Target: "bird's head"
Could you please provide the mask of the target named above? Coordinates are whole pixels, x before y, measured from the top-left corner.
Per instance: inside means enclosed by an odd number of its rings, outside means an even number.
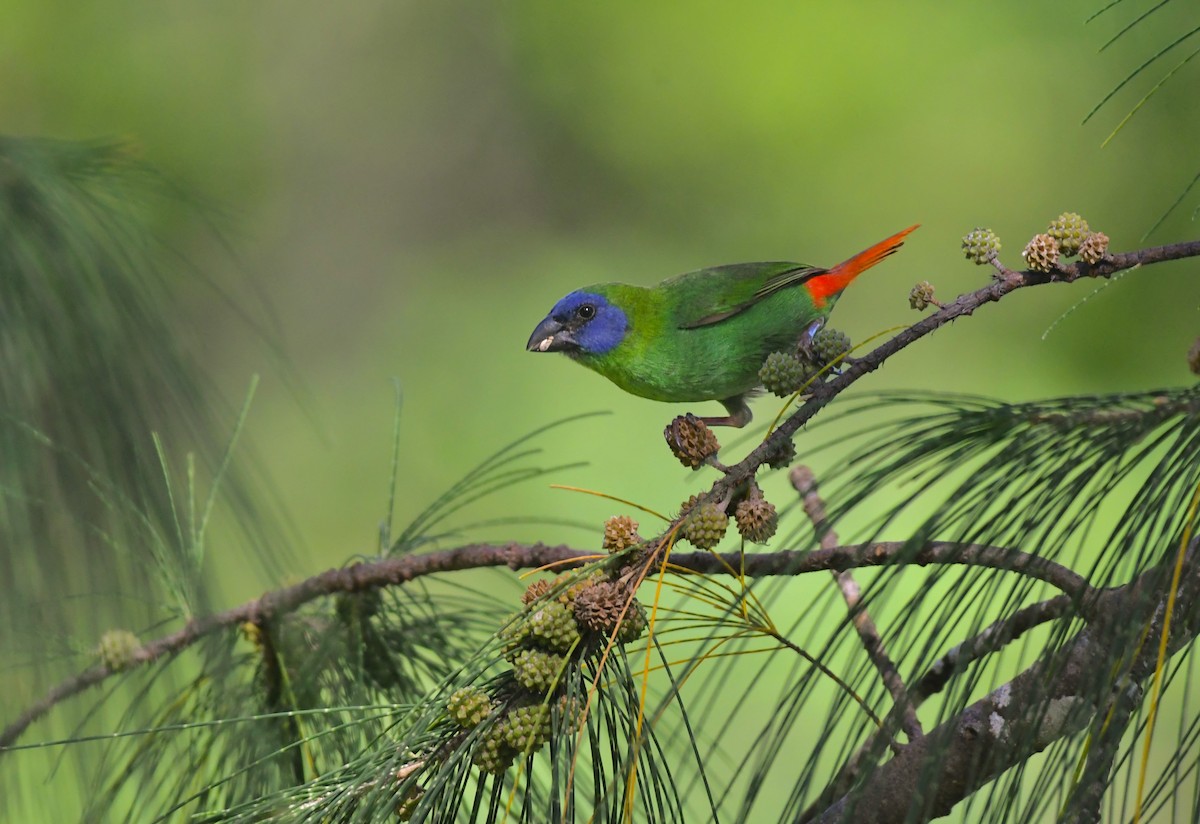
[[[627,315],[620,308],[599,293],[580,290],[569,294],[558,302],[532,333],[527,345],[527,351],[546,352],[561,351],[571,356],[604,354],[614,348],[624,339],[629,327]]]

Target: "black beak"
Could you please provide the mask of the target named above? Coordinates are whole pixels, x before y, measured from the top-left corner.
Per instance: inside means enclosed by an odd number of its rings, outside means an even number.
[[[550,352],[561,351],[576,348],[576,343],[568,329],[552,317],[548,316],[537,326],[531,335],[527,344],[527,351],[544,352]]]

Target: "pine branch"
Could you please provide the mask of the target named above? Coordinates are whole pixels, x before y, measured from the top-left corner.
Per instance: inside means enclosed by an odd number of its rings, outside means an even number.
[[[977,635],[955,646],[938,659],[912,687],[909,693],[914,708],[944,688],[956,674],[963,672],[968,665],[998,651],[1032,628],[1071,614],[1073,603],[1068,595],[1059,596],[1030,605],[990,625]],[[877,730],[851,755],[818,796],[799,817],[798,822],[812,821],[831,804],[850,790],[868,764],[874,765],[882,755],[896,725],[897,706],[884,720],[883,726]]]
[[[1143,692],[1137,684],[1129,683],[1117,689],[1106,707],[1095,715],[1086,763],[1060,819],[1065,824],[1094,824],[1101,821],[1101,804],[1106,793],[1112,787],[1112,775],[1123,737],[1134,718],[1143,698]]]
[[[564,546],[512,544],[503,545],[475,544],[426,554],[395,557],[328,570],[295,585],[268,593],[240,606],[190,621],[181,629],[144,645],[129,657],[129,666],[144,665],[181,652],[207,635],[247,623],[265,625],[315,599],[341,593],[361,593],[382,587],[399,585],[430,574],[498,566],[520,569],[550,567],[561,569],[608,557]],[[964,565],[1012,571],[1049,583],[1083,604],[1093,599],[1094,592],[1083,577],[1054,562],[1013,549],[932,542],[920,547],[903,542],[887,542],[831,548],[810,552],[792,550],[758,554],[678,553],[669,558],[672,571],[717,575],[742,574],[751,578],[795,575],[901,563],[928,565]],[[29,725],[60,703],[114,676],[118,671],[106,666],[94,666],[59,684],[0,732],[0,753],[13,746]]]
[[[836,801],[815,820],[822,824],[845,822],[876,824],[923,821],[947,814],[958,803],[995,778],[1064,737],[1081,731],[1105,704],[1105,696],[1097,695],[1096,674],[1111,672],[1119,661],[1113,684],[1136,685],[1154,673],[1170,577],[1160,568],[1153,568],[1126,585],[1107,590],[1097,597],[1093,621],[1058,649],[1052,650],[1009,682],[969,706],[878,768],[857,791]],[[1193,541],[1184,563],[1184,574],[1176,601],[1177,616],[1167,647],[1172,654],[1192,643],[1200,629],[1200,541]],[[1106,752],[1094,762],[1096,770],[1104,772]]]
[[[1066,567],[1032,553],[1007,548],[934,541],[923,544],[897,541],[869,543],[808,551],[781,550],[777,552],[754,554],[724,553],[671,554],[670,567],[708,575],[727,574],[732,568],[752,578],[799,575],[817,571],[836,571],[901,563],[915,566],[956,565],[995,569],[1017,573],[1052,585],[1080,604],[1085,615],[1090,613],[1096,592],[1084,578]]]
[[[1060,595],[1053,598],[1032,604],[994,622],[977,635],[955,646],[938,659],[914,685],[911,692],[913,699],[918,705],[942,690],[955,674],[975,662],[998,651],[1030,630],[1045,623],[1071,615],[1073,607],[1072,599],[1066,595]]]
[[[181,652],[210,634],[249,623],[262,626],[318,598],[341,593],[360,593],[390,585],[398,585],[433,573],[500,566],[515,569],[584,562],[597,556],[563,546],[551,547],[541,544],[529,546],[514,544],[503,546],[475,544],[435,553],[395,557],[328,570],[295,585],[267,593],[257,599],[227,610],[191,620],[182,629],[146,644],[131,654],[126,668],[144,665]],[[60,683],[0,732],[0,754],[13,745],[28,726],[58,704],[101,683],[120,671],[100,664]]]

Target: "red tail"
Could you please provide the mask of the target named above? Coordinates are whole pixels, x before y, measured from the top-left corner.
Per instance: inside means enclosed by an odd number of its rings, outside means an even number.
[[[808,280],[805,284],[815,305],[819,308],[825,304],[828,298],[840,292],[854,280],[858,275],[877,264],[900,248],[906,236],[919,227],[918,223],[870,247],[847,260]]]

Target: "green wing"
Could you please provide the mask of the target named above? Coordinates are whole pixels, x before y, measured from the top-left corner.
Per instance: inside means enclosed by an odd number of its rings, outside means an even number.
[[[736,264],[716,267],[680,275],[659,285],[675,298],[675,317],[677,328],[692,329],[716,324],[740,313],[767,297],[783,289],[798,285],[827,270],[821,268],[790,262],[761,262]]]

